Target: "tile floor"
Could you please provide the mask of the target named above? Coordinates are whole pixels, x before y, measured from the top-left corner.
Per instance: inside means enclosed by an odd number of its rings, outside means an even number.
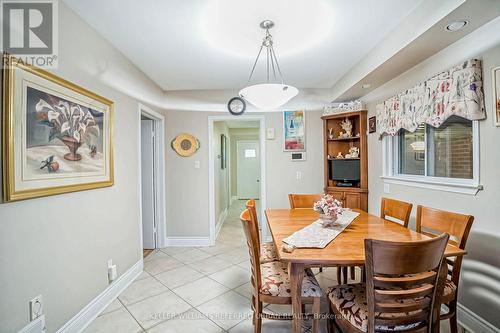
[[[236,201],[230,208],[227,218],[220,233],[215,246],[209,247],[170,247],[154,251],[145,258],[144,271],[126,290],[93,321],[85,331],[87,333],[141,332],[162,333],[178,332],[187,333],[217,333],[221,332],[240,333],[253,333],[251,318],[251,291],[249,258],[239,216],[244,206],[244,201]],[[283,333],[291,331],[291,321],[273,321],[264,319],[262,332]],[[334,268],[329,268],[316,275],[321,287],[326,288],[336,284],[336,272]],[[282,313],[290,313],[290,306],[269,305],[264,309],[269,312]],[[310,322],[305,321],[303,332],[310,332]],[[326,332],[326,322],[321,322],[321,333]],[[327,304],[325,299],[322,303],[322,311],[327,312]],[[444,332],[448,332],[447,325],[442,325]]]

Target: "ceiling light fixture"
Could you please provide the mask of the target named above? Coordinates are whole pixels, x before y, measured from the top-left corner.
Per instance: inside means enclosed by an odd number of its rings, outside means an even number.
[[[273,46],[273,38],[269,31],[274,26],[274,22],[268,20],[260,22],[260,27],[265,30],[265,35],[254,63],[248,80],[247,85],[250,83],[260,56],[264,48],[266,49],[267,82],[248,86],[240,90],[239,95],[247,101],[262,110],[273,110],[282,106],[298,94],[298,89],[292,86],[284,84],[283,78]],[[280,83],[273,83],[271,81],[271,71],[274,81],[276,82],[278,73],[280,81]]]
[[[468,24],[468,21],[466,20],[459,20],[452,22],[446,26],[446,30],[450,32],[453,32],[461,30]]]

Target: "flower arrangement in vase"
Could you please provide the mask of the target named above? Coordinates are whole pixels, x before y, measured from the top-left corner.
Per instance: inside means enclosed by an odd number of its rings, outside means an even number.
[[[100,131],[90,111],[82,109],[79,105],[61,101],[53,106],[41,98],[35,108],[37,112],[37,116],[39,123],[50,127],[48,142],[56,138],[69,148],[69,153],[64,155],[64,159],[71,161],[79,161],[83,157],[76,152],[84,142],[90,143],[92,139],[100,136]]]
[[[333,196],[329,194],[324,194],[319,201],[315,202],[313,206],[314,210],[320,213],[320,218],[324,227],[328,227],[333,225],[337,221],[338,215],[342,213],[343,209],[342,204],[339,200],[333,198]]]

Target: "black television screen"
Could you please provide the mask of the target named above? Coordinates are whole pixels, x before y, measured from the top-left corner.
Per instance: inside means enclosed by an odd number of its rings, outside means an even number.
[[[329,160],[330,164],[330,169],[329,171],[330,179],[338,181],[360,181],[360,160],[340,159]]]

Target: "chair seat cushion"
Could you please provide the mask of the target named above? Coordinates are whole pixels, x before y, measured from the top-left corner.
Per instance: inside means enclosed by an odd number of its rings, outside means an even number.
[[[260,291],[261,294],[280,297],[291,297],[291,286],[287,263],[277,261],[261,264],[262,285]],[[311,270],[306,268],[306,273],[304,276],[302,284],[302,297],[320,297],[323,295],[322,291]]]
[[[262,243],[260,247],[260,263],[266,263],[275,261],[279,261],[279,260],[276,249],[274,245],[274,243],[270,242],[268,243]]]
[[[366,294],[366,287],[364,283],[359,283],[357,284],[345,284],[330,288],[327,292],[333,309],[339,315],[360,331],[366,332],[368,323],[368,310]],[[417,327],[420,323],[415,324],[392,326],[376,326],[376,330],[387,331],[397,331],[406,330]],[[402,313],[382,314],[374,314],[380,318],[392,318],[406,315]]]
[[[444,303],[448,303],[454,299],[455,297],[456,292],[457,288],[455,284],[450,280],[447,280],[444,289],[443,298],[442,302]]]

